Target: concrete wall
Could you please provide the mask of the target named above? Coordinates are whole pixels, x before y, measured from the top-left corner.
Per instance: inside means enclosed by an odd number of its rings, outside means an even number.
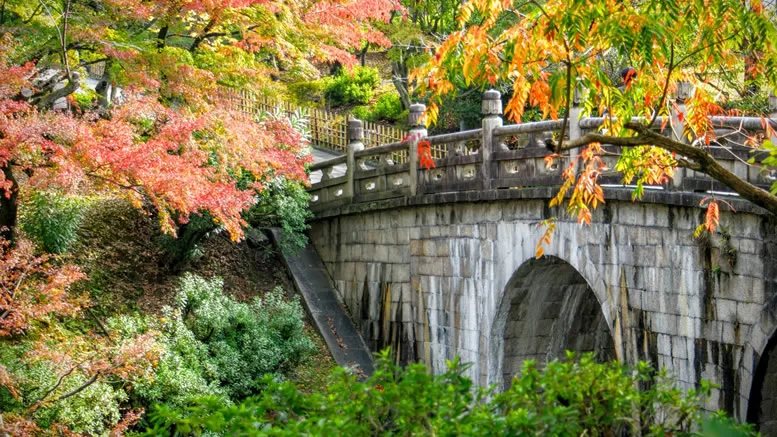
[[[703,377],[722,386],[713,395],[707,408],[723,408],[745,417],[753,373],[767,342],[777,327],[777,287],[773,253],[777,254],[775,225],[755,213],[722,213],[721,221],[727,228],[728,239],[717,236],[705,243],[691,237],[704,212],[697,208],[612,200],[595,212],[593,225],[585,227],[561,217],[547,254],[575,271],[595,297],[601,316],[591,316],[585,323],[595,323],[601,317],[611,333],[615,356],[630,363],[641,358],[670,369],[682,387],[691,388]],[[505,340],[522,335],[513,328],[505,329],[511,308],[523,302],[514,285],[518,270],[534,259],[535,246],[542,235],[537,223],[548,215],[545,198],[407,206],[318,219],[312,223],[311,238],[336,284],[337,290],[373,350],[392,345],[400,361],[423,360],[437,372],[445,371],[445,361],[457,355],[473,364],[469,374],[481,384],[500,383],[513,369],[505,369]],[[508,341],[508,358],[518,356],[542,356],[535,351],[518,350]],[[590,311],[590,306],[579,304],[566,311]],[[566,345],[584,345],[585,340],[565,341]],[[595,336],[601,329],[587,332],[565,330]],[[537,280],[522,288],[536,288]],[[549,360],[556,353],[544,353]]]

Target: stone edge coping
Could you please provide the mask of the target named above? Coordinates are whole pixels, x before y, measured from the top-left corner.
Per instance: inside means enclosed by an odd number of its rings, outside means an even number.
[[[558,187],[537,187],[529,188],[474,191],[467,191],[447,192],[395,198],[370,202],[339,204],[328,208],[322,205],[321,209],[313,211],[315,216],[307,221],[312,222],[337,216],[350,215],[406,207],[469,202],[484,202],[508,200],[548,200],[554,197],[558,191]],[[669,191],[645,190],[643,197],[633,203],[656,204],[703,209],[699,203],[704,199],[712,196],[710,194]],[[770,216],[769,212],[747,200],[735,196],[715,195],[732,205],[736,212]],[[605,188],[605,200],[625,201],[632,202],[632,188]]]

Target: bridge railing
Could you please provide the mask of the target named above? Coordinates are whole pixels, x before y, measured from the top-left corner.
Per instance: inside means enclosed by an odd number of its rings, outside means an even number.
[[[560,185],[562,171],[572,160],[577,159],[577,151],[573,150],[556,159],[552,165],[546,165],[545,157],[550,154],[549,142],[556,134],[571,139],[579,138],[589,132],[599,132],[606,121],[604,117],[580,117],[581,109],[575,104],[571,108],[566,130],[561,134],[563,122],[559,120],[503,125],[501,95],[495,89],[484,93],[482,107],[482,128],[446,134],[428,136],[423,119],[425,105],[412,104],[409,117],[410,132],[404,140],[366,149],[363,142],[364,130],[361,120],[349,120],[347,132],[347,155],[316,164],[310,170],[322,172],[321,180],[310,187],[311,208],[319,210],[347,204],[434,193],[534,187],[551,187]],[[753,154],[754,138],[765,135],[766,122],[777,128],[777,123],[758,117],[709,117],[716,134],[709,144],[697,139],[697,147],[703,147],[726,168],[751,183],[766,188],[775,180],[773,172],[765,172],[759,163],[767,154],[761,152]],[[725,193],[731,190],[698,171],[679,167],[672,182],[654,189],[695,192],[713,191]],[[681,141],[687,141],[684,131],[685,102],[678,99],[679,112],[671,115],[671,119],[658,118],[651,127],[654,131]],[[604,185],[623,185],[622,175],[615,170],[621,147],[605,144],[602,158],[607,166],[599,181]],[[431,169],[419,168],[418,144],[429,147],[434,165]],[[746,162],[755,156],[755,163]],[[642,117],[633,119],[645,123]]]

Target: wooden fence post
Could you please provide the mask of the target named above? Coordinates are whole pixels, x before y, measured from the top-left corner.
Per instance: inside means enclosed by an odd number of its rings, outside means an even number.
[[[363,128],[362,121],[357,119],[348,120],[347,129],[347,136],[348,140],[347,153],[347,166],[346,171],[347,179],[347,183],[344,197],[353,199],[354,195],[354,185],[356,164],[355,155],[356,152],[364,150],[364,145],[362,141],[363,137]]]
[[[415,196],[418,191],[419,168],[418,163],[418,143],[428,135],[423,115],[426,109],[426,105],[419,103],[415,103],[410,106],[409,111],[408,122],[410,129],[408,138],[409,140],[408,154],[407,158],[409,174],[409,186],[410,196]]]
[[[482,127],[481,157],[482,159],[481,170],[482,190],[491,190],[491,155],[499,146],[499,141],[493,137],[493,129],[503,126],[501,94],[498,90],[491,89],[484,93],[482,99],[482,116],[483,114]]]

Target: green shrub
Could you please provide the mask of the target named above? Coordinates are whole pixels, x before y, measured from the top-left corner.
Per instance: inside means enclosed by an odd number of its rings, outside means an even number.
[[[177,230],[179,234],[175,237],[167,234],[161,234],[156,236],[155,240],[165,252],[168,256],[167,260],[170,267],[174,270],[179,270],[190,261],[198,258],[203,255],[201,244],[209,236],[217,234],[223,231],[223,227],[216,224],[208,213],[192,214],[186,224],[179,225]]]
[[[88,435],[102,435],[121,419],[120,405],[128,398],[122,387],[114,387],[101,380],[90,385],[73,396],[47,403],[34,411],[32,417],[39,426],[45,429],[55,424],[65,425],[70,431]],[[14,399],[7,390],[0,388],[0,411],[28,414],[27,409],[47,394],[48,390],[55,387],[60,375],[50,363],[45,361],[30,360],[26,355],[30,348],[28,344],[13,346],[3,344],[0,348],[0,363],[5,365],[17,383],[22,396],[20,400]],[[62,380],[60,385],[46,398],[52,400],[61,395],[75,390],[86,382],[87,378],[80,370],[75,370]]]
[[[323,101],[326,88],[327,88],[329,81],[328,79],[320,79],[318,80],[289,83],[287,86],[292,102],[303,105],[318,103]]]
[[[185,415],[162,405],[151,414],[153,426],[148,435],[169,434],[173,429],[181,435],[197,435],[205,430],[226,435],[338,435],[361,436],[390,435],[435,435],[439,436],[586,435],[694,435],[696,429],[711,429],[705,421],[701,406],[704,398],[709,395],[710,386],[704,382],[698,391],[683,392],[662,372],[657,372],[644,362],[630,369],[617,362],[597,364],[590,355],[564,362],[554,361],[541,370],[530,360],[523,365],[522,377],[514,379],[511,388],[500,394],[491,389],[477,389],[463,373],[467,369],[454,360],[445,374],[434,377],[423,365],[413,364],[403,369],[392,364],[388,353],[382,353],[373,377],[361,383],[356,376],[340,369],[335,372],[326,393],[302,393],[291,383],[266,380],[268,387],[262,394],[235,405],[226,406],[213,399],[203,399]],[[751,430],[746,427],[737,429],[718,415],[710,417],[711,423],[726,425],[733,435],[751,435]],[[638,386],[651,387],[641,391]]]
[[[379,97],[372,110],[372,115],[375,121],[384,121],[395,122],[400,120],[403,114],[403,110],[401,100],[398,94],[388,93],[390,94],[384,94]]]
[[[304,233],[308,227],[306,220],[313,216],[308,207],[310,196],[300,183],[286,180],[281,178],[277,178],[269,182],[260,194],[257,202],[245,215],[246,221],[254,227],[268,227],[279,226],[281,230],[281,238],[280,245],[282,250],[293,253],[297,249],[304,247],[307,242],[307,238]]]
[[[372,113],[369,106],[363,105],[353,107],[352,114],[355,118],[362,120],[372,121]]]
[[[380,82],[379,75],[377,69],[369,67],[361,67],[357,66],[351,72],[342,71],[327,83],[324,94],[327,102],[330,106],[341,106],[351,104],[367,104],[372,98],[375,89]]]
[[[358,106],[354,108],[353,115],[357,118],[373,122],[381,121],[394,123],[403,121],[407,119],[407,111],[403,110],[400,97],[396,94],[384,94],[379,97],[373,106]]]
[[[72,95],[79,110],[84,111],[89,110],[94,108],[96,101],[98,101],[100,97],[98,93],[90,88],[82,89]]]
[[[280,287],[249,304],[238,302],[222,293],[222,281],[218,278],[209,280],[190,274],[183,276],[180,290],[175,297],[175,306],[164,310],[162,343],[165,349],[154,378],[138,383],[135,391],[144,403],[165,403],[177,409],[187,406],[195,399],[206,395],[214,397],[224,404],[258,393],[264,385],[264,375],[271,374],[280,377],[313,352],[313,344],[303,331],[303,313],[298,300],[285,301]]]
[[[21,226],[26,235],[45,251],[51,253],[64,253],[76,239],[78,228],[81,222],[87,202],[82,198],[50,192],[36,191],[21,205]]]

